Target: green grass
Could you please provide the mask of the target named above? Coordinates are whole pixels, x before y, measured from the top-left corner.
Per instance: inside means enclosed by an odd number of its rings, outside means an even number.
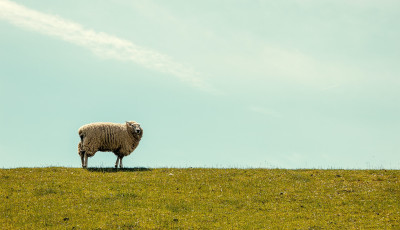
[[[295,170],[273,169],[204,169],[200,168],[186,169],[145,169],[141,168],[118,170],[108,169],[42,168],[0,169],[0,229],[39,229],[43,228],[68,229],[167,229],[175,228],[186,229],[344,229],[400,229],[400,171],[396,170]]]

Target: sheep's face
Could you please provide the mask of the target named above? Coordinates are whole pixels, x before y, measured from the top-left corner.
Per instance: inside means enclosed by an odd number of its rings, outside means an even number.
[[[134,121],[127,121],[126,124],[129,131],[134,135],[141,137],[143,133],[143,129],[140,126],[140,124]]]

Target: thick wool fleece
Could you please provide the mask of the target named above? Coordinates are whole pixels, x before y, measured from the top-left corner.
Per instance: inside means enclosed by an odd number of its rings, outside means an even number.
[[[107,123],[103,122],[99,123],[93,123],[82,126],[79,130],[79,136],[81,137],[81,141],[78,145],[78,152],[81,156],[86,153],[88,157],[94,156],[97,151],[108,151],[112,152],[119,157],[123,157],[129,155],[135,150],[139,143],[143,134],[143,131],[139,124],[133,121],[130,121],[125,124]],[[137,134],[135,127],[140,129],[140,133]]]

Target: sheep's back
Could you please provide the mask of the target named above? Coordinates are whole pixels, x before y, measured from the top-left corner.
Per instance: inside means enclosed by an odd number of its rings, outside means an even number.
[[[98,122],[96,123],[92,123],[84,125],[83,126],[79,128],[79,134],[92,133],[101,132],[105,130],[124,131],[126,130],[126,128],[125,124],[121,124],[106,122]]]

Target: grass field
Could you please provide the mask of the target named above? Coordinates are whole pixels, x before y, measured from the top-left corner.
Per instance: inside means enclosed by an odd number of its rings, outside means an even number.
[[[295,170],[273,169],[208,169],[198,168],[188,169],[162,168],[152,169],[138,168],[117,170],[113,169],[39,168],[0,169],[0,229],[38,229],[42,228],[59,229],[169,229],[173,228],[188,229],[363,229],[400,229],[400,171],[396,170]]]

